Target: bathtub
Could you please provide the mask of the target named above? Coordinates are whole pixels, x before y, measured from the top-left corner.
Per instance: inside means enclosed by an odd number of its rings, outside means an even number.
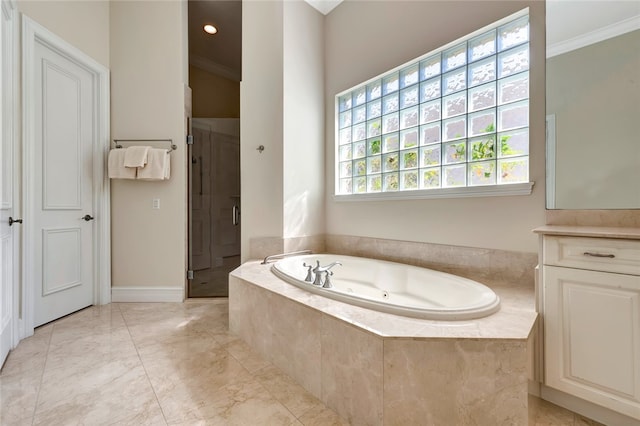
[[[478,282],[450,274],[419,267],[391,262],[350,256],[327,254],[313,254],[283,259],[273,264],[271,270],[275,275],[289,283],[311,292],[336,300],[383,312],[410,317],[434,320],[466,320],[480,318],[493,314],[500,309],[500,300],[493,290]],[[342,265],[333,266],[331,280],[332,288],[322,288],[305,281],[307,270],[303,263],[315,265],[317,260],[323,266],[339,260]]]

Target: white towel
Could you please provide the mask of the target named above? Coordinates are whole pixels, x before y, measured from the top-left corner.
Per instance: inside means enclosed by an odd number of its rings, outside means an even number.
[[[118,179],[136,179],[137,168],[128,168],[124,166],[125,149],[113,149],[109,151],[108,162],[108,172],[109,178]]]
[[[162,180],[169,179],[170,175],[170,156],[167,149],[150,149],[148,153],[146,166],[137,168],[137,179],[146,180]]]
[[[165,157],[165,163],[164,178],[165,180],[169,180],[170,178],[170,167],[171,163],[170,159],[171,159],[170,155],[167,151]]]
[[[143,167],[147,164],[148,160],[148,153],[151,147],[147,146],[132,146],[125,149],[124,167],[130,167],[134,168],[139,167]]]

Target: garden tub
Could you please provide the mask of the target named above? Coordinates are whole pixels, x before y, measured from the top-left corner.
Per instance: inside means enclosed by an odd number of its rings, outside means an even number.
[[[492,289],[478,282],[450,274],[419,267],[391,262],[357,257],[329,254],[312,254],[283,259],[272,265],[272,270],[275,275],[289,283],[313,293],[332,299],[383,312],[410,317],[434,320],[467,320],[485,317],[500,310],[500,299]],[[325,288],[308,281],[308,265],[315,266],[327,266],[334,262],[341,262],[332,268],[330,278],[331,288]],[[311,281],[316,277],[312,274]]]

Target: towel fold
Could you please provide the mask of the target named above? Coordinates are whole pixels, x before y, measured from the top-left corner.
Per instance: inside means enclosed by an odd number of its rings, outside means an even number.
[[[147,164],[143,167],[137,168],[137,179],[144,180],[164,180],[170,178],[170,156],[167,149],[150,149],[147,158]]]
[[[118,179],[136,179],[137,168],[128,168],[124,166],[125,150],[123,149],[111,149],[109,153],[108,160],[108,174],[109,178]]]
[[[147,164],[148,160],[148,153],[151,147],[147,146],[132,146],[125,149],[124,166],[132,168],[143,167]]]

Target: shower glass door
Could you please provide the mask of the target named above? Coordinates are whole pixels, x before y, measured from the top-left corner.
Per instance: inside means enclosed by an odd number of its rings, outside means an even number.
[[[194,118],[192,122],[192,131],[194,142],[190,150],[189,175],[189,270],[193,272],[193,278],[189,280],[188,297],[228,297],[228,274],[240,264],[240,186],[239,119],[210,119]]]

